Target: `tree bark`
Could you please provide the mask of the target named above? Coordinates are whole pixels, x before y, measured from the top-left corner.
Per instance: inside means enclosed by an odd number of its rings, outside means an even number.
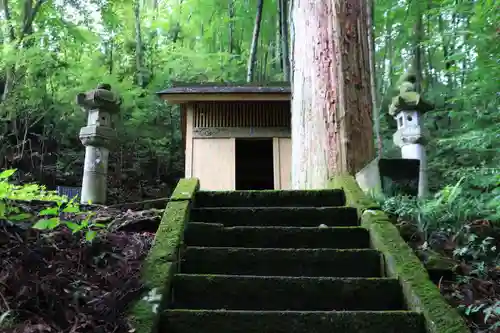
[[[372,106],[366,0],[294,0],[292,11],[293,50],[292,109],[292,188],[297,189],[323,188],[330,177],[345,172],[352,174],[364,167],[374,156],[372,118]]]
[[[260,32],[261,22],[262,18],[263,0],[259,0],[258,2],[256,15],[255,20],[251,47],[247,70],[247,82],[251,82],[253,79],[255,69],[257,60],[257,50]]]

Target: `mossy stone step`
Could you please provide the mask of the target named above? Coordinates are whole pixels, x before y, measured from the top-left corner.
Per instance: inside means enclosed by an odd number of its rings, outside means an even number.
[[[310,227],[317,227],[324,223],[327,226],[359,226],[356,209],[349,207],[255,207],[252,208],[195,208],[191,210],[190,220],[193,222],[210,222],[221,223],[227,226],[243,226],[247,225],[252,226],[287,226]]]
[[[293,190],[273,191],[275,190],[253,191],[200,191],[196,193],[194,202],[196,207],[267,207],[271,206],[278,207],[309,207],[332,206],[344,206],[346,202],[345,194],[342,190],[335,189],[331,190],[304,190],[306,191]]]
[[[188,310],[168,310],[163,314],[161,325],[162,332],[175,333],[336,333],[426,333],[423,316],[419,313],[403,311],[371,312],[353,312],[349,311],[331,312],[259,311],[218,311],[202,310],[198,311]]]
[[[401,310],[405,309],[401,288],[397,279],[385,278],[331,278],[240,276],[222,275],[200,275],[178,274],[173,277],[173,301],[170,308],[185,309],[267,310],[324,311],[342,310],[359,311],[366,310],[370,311]]]
[[[191,246],[237,247],[278,248],[336,248],[340,249],[351,248],[370,248],[370,240],[368,231],[360,227],[330,227],[326,228],[308,227],[266,226],[247,226],[225,227],[221,224],[211,223],[202,223],[192,222],[187,224],[184,239],[185,243]]]
[[[261,248],[225,248],[203,247],[187,247],[182,255],[182,262],[180,266],[180,272],[190,274],[223,274],[246,275],[281,276],[350,277],[381,277],[382,258],[378,251],[370,249],[358,249],[354,250],[338,249],[283,249]]]

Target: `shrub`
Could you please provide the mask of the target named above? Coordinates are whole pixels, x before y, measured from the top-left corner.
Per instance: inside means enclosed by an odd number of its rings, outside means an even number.
[[[13,169],[4,171],[0,173],[0,221],[4,221],[10,224],[22,221],[30,221],[37,220],[30,227],[40,230],[53,230],[60,226],[65,226],[70,229],[73,233],[84,232],[86,241],[92,241],[96,236],[99,229],[105,227],[105,225],[92,222],[93,212],[82,212],[79,206],[74,200],[67,197],[58,195],[55,191],[49,191],[43,186],[36,184],[14,185],[8,182],[9,178],[17,171]],[[52,202],[56,204],[52,207],[46,208],[38,212],[38,216],[25,212],[14,203],[21,200],[24,201],[31,201],[35,200]],[[86,217],[80,222],[65,221],[61,219],[61,214],[82,214]]]

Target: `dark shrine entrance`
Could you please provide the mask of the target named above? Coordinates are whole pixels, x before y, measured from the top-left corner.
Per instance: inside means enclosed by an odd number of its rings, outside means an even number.
[[[273,151],[273,140],[271,139],[235,139],[235,180],[236,190],[267,190],[274,189]]]

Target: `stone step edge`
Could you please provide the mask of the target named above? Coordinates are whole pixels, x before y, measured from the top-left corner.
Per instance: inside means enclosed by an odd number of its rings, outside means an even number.
[[[311,253],[322,252],[353,253],[357,253],[362,252],[369,253],[378,252],[380,251],[370,248],[355,248],[351,249],[326,248],[266,248],[244,247],[218,247],[192,246],[188,246],[183,249],[184,252],[192,250],[193,251],[225,251],[229,253],[234,252],[280,252],[284,253],[289,252],[289,253],[296,252],[309,252]]]
[[[306,314],[331,315],[364,315],[368,314],[393,315],[421,315],[420,312],[404,310],[394,310],[372,311],[363,310],[359,311],[339,311],[335,310],[329,311],[305,311],[283,310],[225,310],[219,309],[215,310],[205,309],[184,309],[165,309],[165,312],[190,313],[221,314],[251,314],[264,315],[295,314],[299,315]]]
[[[311,203],[314,207],[317,203],[326,204],[333,206],[345,206],[346,198],[343,190],[335,189],[319,189],[317,190],[267,190],[255,191],[247,190],[225,191],[215,191],[205,190],[197,192],[195,198],[195,205],[206,206],[204,207],[248,205],[250,206],[264,202],[267,207],[267,202],[275,203],[279,202],[280,206],[297,205],[306,206]]]
[[[216,274],[190,274],[178,273],[173,276],[176,278],[200,278],[200,279],[204,278],[212,280],[247,280],[264,280],[287,281],[293,280],[298,281],[329,281],[333,282],[344,281],[348,282],[367,281],[389,281],[393,282],[398,280],[397,278],[383,277],[321,277],[299,276],[272,276],[250,275],[238,275]]]
[[[238,226],[226,226],[222,223],[208,222],[202,222],[195,221],[186,223],[186,229],[191,225],[196,226],[204,226],[208,227],[219,228],[222,230],[236,230],[240,229],[245,230],[255,230],[259,229],[268,230],[302,230],[306,231],[319,229],[324,230],[362,230],[366,231],[366,229],[360,226],[319,226],[311,227],[289,226],[265,226],[267,225],[259,226],[261,225],[251,226],[246,225]]]
[[[310,206],[258,206],[253,207],[243,206],[239,207],[225,206],[220,206],[216,207],[195,207],[191,210],[202,211],[217,211],[230,210],[237,211],[235,210],[250,211],[260,210],[267,211],[272,211],[276,210],[280,211],[293,210],[295,211],[300,210],[304,211],[321,210],[339,210],[337,211],[346,210],[356,210],[352,207],[348,206],[316,206],[318,207]]]
[[[281,332],[310,333],[319,330],[324,333],[329,332],[343,332],[356,333],[360,332],[358,323],[362,323],[362,333],[400,333],[404,332],[413,333],[426,333],[423,317],[420,313],[401,310],[371,311],[308,311],[272,310],[268,311],[256,310],[208,310],[182,309],[167,309],[162,314],[163,324],[159,332],[164,333],[177,329],[183,332],[197,333],[201,332],[236,333],[248,332],[259,333],[277,331]],[[392,328],[392,324],[398,326]]]

